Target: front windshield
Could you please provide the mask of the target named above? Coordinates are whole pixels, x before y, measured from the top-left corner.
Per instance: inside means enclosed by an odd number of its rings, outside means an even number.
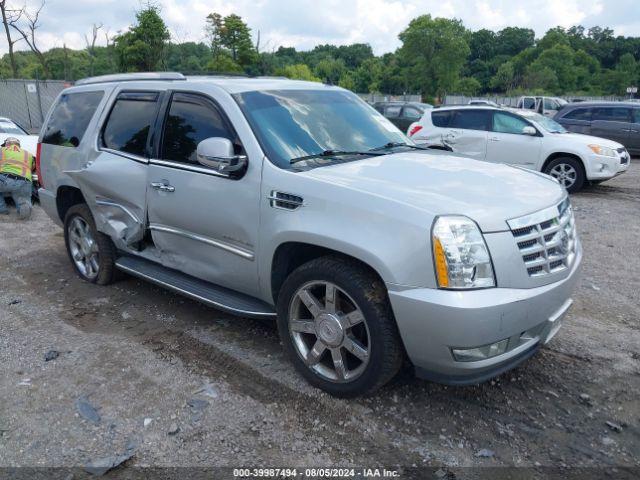
[[[550,118],[540,114],[536,113],[531,113],[523,116],[526,118],[534,122],[547,131],[551,133],[566,133],[567,131],[564,127],[557,122]]]
[[[295,90],[253,91],[235,94],[235,98],[246,117],[267,156],[273,163],[282,168],[290,168],[292,160],[312,155],[320,155],[324,152],[363,152],[392,143],[403,143],[412,144],[410,140],[382,115],[351,92],[340,90]],[[331,158],[324,158],[322,164],[338,160]],[[340,161],[356,159],[340,157]]]

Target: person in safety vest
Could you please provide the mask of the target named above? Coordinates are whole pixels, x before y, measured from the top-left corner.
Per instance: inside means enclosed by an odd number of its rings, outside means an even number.
[[[34,158],[28,151],[21,149],[20,142],[17,138],[9,137],[4,142],[0,151],[0,214],[9,214],[4,198],[4,194],[9,194],[14,200],[17,210],[19,219],[27,219],[30,217],[32,208],[31,200],[32,190],[32,173],[34,166]]]

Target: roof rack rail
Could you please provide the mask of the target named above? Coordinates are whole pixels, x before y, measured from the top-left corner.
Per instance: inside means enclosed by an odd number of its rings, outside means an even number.
[[[133,81],[163,81],[186,80],[186,78],[182,73],[174,72],[142,72],[140,73],[112,74],[85,78],[77,81],[74,85],[85,85],[102,83]]]

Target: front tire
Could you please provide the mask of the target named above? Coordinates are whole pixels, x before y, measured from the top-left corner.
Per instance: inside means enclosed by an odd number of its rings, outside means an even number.
[[[115,265],[116,257],[116,249],[110,238],[106,235],[97,231],[91,211],[86,204],[79,204],[71,207],[66,214],[64,224],[64,235],[67,252],[73,266],[80,277],[89,282],[101,285],[111,284],[115,279],[117,271]]]
[[[288,355],[296,368],[308,382],[334,396],[346,398],[371,393],[390,381],[400,369],[404,356],[403,348],[384,284],[368,269],[355,261],[337,256],[327,256],[310,261],[292,272],[282,286],[277,302],[279,334]]]
[[[574,193],[582,189],[586,179],[584,168],[580,161],[571,157],[560,157],[551,161],[546,167],[544,173],[545,173],[557,179],[566,189],[570,193]]]

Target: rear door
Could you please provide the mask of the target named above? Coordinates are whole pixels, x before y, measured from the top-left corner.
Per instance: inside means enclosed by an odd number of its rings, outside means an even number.
[[[632,119],[633,123],[629,127],[630,130],[628,140],[627,148],[632,151],[637,155],[640,151],[640,108],[632,108]]]
[[[227,116],[214,98],[201,93],[176,91],[169,95],[160,128],[162,133],[155,148],[157,155],[149,164],[148,212],[149,225],[154,243],[160,252],[162,263],[166,266],[208,281],[252,295],[258,295],[257,282],[247,282],[247,278],[257,278],[257,269],[254,255],[258,241],[261,158],[249,155],[249,167],[243,174],[231,177],[198,163],[196,149],[199,142],[212,137],[223,137],[232,141],[238,154],[245,154],[242,144]]]
[[[466,109],[452,110],[447,131],[443,136],[444,143],[452,147],[453,151],[480,160],[484,160],[486,156],[487,146],[488,132],[491,122],[491,110],[487,109]]]
[[[492,123],[492,127],[488,137],[486,160],[493,162],[517,165],[527,168],[536,169],[540,154],[542,137],[529,135],[523,133],[523,129],[528,126],[534,126],[521,117],[508,112],[500,111],[493,111]]]
[[[411,106],[404,106],[402,110],[401,115],[398,126],[403,133],[406,133],[410,125],[420,120],[422,116],[423,112],[419,109],[415,107]]]
[[[560,112],[560,117],[556,120],[569,131],[589,135],[591,134],[592,109],[588,107],[579,107],[566,111],[566,113]]]
[[[610,139],[620,143],[626,146],[630,137],[632,109],[628,107],[606,106],[601,107],[594,107],[593,110],[591,126],[591,134],[595,136]]]

